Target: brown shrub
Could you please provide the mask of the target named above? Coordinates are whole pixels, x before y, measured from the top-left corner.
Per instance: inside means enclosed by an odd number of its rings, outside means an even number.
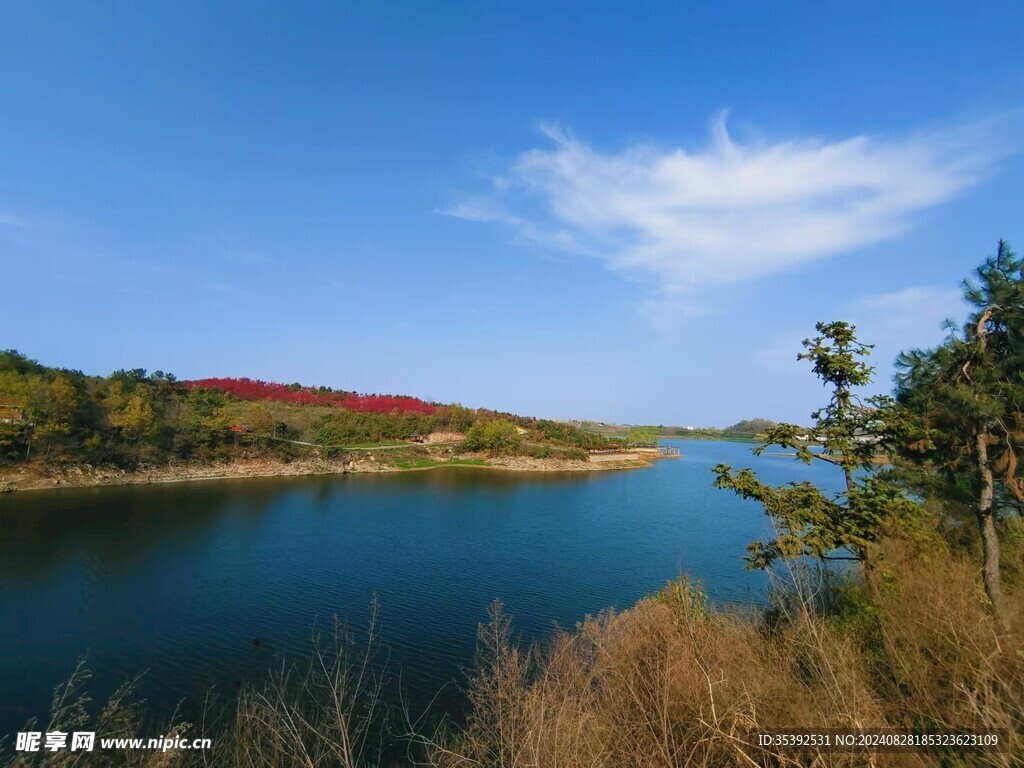
[[[1014,636],[999,636],[984,606],[976,568],[945,553],[930,559],[906,557],[894,543],[886,550],[877,603],[858,606],[873,626],[869,633],[852,631],[848,617],[839,622],[819,607],[830,602],[819,594],[791,593],[769,613],[709,610],[703,596],[683,579],[622,613],[606,612],[556,636],[545,649],[526,652],[511,642],[510,621],[496,604],[490,624],[481,629],[480,666],[471,686],[472,714],[465,728],[433,744],[432,764],[441,767],[468,766],[596,768],[600,766],[829,766],[1010,765],[1020,757],[1023,685],[1019,623]],[[852,753],[760,749],[750,736],[758,730],[785,728],[911,728],[918,731],[999,730],[1010,742],[1008,751],[977,753]]]
[[[961,729],[998,730],[1009,736],[1011,753],[1024,754],[1024,626],[1019,588],[1007,593],[1007,604],[1012,606],[1010,631],[1003,633],[987,608],[976,564],[962,555],[944,553],[921,557],[908,552],[906,543],[894,541],[885,543],[879,570],[882,579],[877,600],[879,621],[889,667],[889,685],[879,684],[879,693],[894,703],[900,725],[921,730],[945,731]]]

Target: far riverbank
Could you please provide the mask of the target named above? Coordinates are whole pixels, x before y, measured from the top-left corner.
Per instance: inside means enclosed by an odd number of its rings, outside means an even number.
[[[361,452],[330,459],[311,458],[289,461],[260,457],[245,457],[226,462],[144,467],[134,471],[85,465],[56,470],[39,464],[23,465],[0,471],[0,492],[184,482],[204,480],[323,475],[354,473],[396,473],[457,466],[512,472],[599,472],[649,467],[660,455],[648,455],[596,462],[556,457],[538,458],[523,456],[492,457],[473,454],[456,455],[422,449],[414,452]]]

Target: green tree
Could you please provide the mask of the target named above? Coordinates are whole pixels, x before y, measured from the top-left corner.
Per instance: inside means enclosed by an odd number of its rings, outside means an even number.
[[[807,430],[792,424],[784,423],[768,427],[762,444],[754,453],[761,454],[769,444],[794,449],[803,461],[822,460],[841,466],[848,494],[855,488],[854,472],[872,467],[880,438],[886,433],[885,416],[892,411],[893,401],[890,397],[878,396],[862,400],[855,390],[870,383],[874,369],[864,361],[874,347],[856,340],[856,327],[845,322],[816,323],[819,336],[802,342],[806,351],[798,354],[797,359],[812,361],[814,373],[831,392],[829,404],[811,414],[814,424],[811,429],[822,445],[821,453],[811,451],[807,441],[801,440]]]
[[[20,425],[0,423],[0,465],[14,462],[24,457],[27,446],[27,429]]]
[[[65,446],[74,431],[83,403],[83,394],[78,385],[80,383],[67,373],[61,371],[47,384],[41,384],[34,396],[33,419],[36,423],[33,434],[45,447],[45,456],[49,456],[54,446]]]
[[[742,420],[737,423],[722,430],[724,434],[745,435],[754,436],[764,433],[769,429],[777,425],[775,422],[764,418],[755,418]]]
[[[223,441],[231,424],[230,419],[226,411],[224,395],[215,391],[196,389],[190,389],[186,399],[187,417],[176,438],[179,453],[186,455],[192,451],[193,447],[203,446],[213,448]]]
[[[628,434],[628,441],[631,445],[645,447],[658,444],[658,430],[652,427],[639,426],[637,427],[631,427]]]
[[[158,425],[154,411],[147,392],[139,388],[135,393],[125,398],[120,407],[109,415],[110,424],[119,430],[123,438],[130,444],[137,446],[139,442],[151,437],[157,432]]]
[[[873,369],[864,362],[872,347],[856,340],[856,327],[842,321],[815,325],[820,336],[803,341],[804,350],[797,359],[812,361],[814,373],[832,390],[828,405],[812,414],[814,434],[820,437],[822,450],[814,453],[802,438],[806,430],[786,422],[772,426],[754,452],[758,456],[771,444],[793,449],[803,462],[822,461],[836,466],[844,473],[845,491],[830,495],[807,481],[775,487],[760,482],[750,468],[735,471],[723,463],[714,468],[716,486],[760,502],[774,522],[777,534],[771,541],[752,543],[748,548],[748,565],[765,569],[778,559],[808,556],[823,560],[838,559],[868,560],[870,545],[885,533],[916,517],[919,509],[898,488],[873,476],[874,458],[880,436],[886,433],[889,414],[896,413],[890,398],[878,397],[862,400],[855,391],[870,382]]]
[[[515,425],[505,419],[499,419],[488,423],[484,431],[484,438],[491,450],[500,453],[515,453],[521,445],[522,438]]]
[[[185,386],[172,374],[157,370],[149,376],[149,381],[154,390],[154,400],[159,406],[160,414],[170,416],[171,406],[173,405],[175,421],[180,414],[180,404],[187,393]]]
[[[487,450],[497,454],[515,453],[521,445],[522,438],[515,425],[504,419],[496,419],[489,421],[479,421],[468,430],[463,446],[468,451]]]
[[[985,591],[998,618],[1007,621],[1000,574],[1000,546],[997,518],[1018,513],[1024,500],[1024,482],[1019,457],[1024,445],[1024,261],[1016,257],[1007,243],[1001,240],[996,253],[975,270],[976,279],[964,281],[964,298],[974,308],[960,332],[951,326],[951,336],[936,349],[907,351],[898,359],[897,399],[914,419],[900,450],[901,456],[939,480],[933,487],[946,498],[972,507],[981,539]]]
[[[264,403],[258,402],[250,406],[247,417],[248,422],[258,436],[273,437],[275,422],[272,410]]]

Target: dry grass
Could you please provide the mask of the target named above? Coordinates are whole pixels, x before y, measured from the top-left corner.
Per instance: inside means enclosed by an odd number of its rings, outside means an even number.
[[[98,734],[94,752],[66,750],[51,751],[0,753],[10,768],[75,768],[88,766],[138,768],[173,768],[183,764],[178,753],[138,750],[120,752],[115,750],[103,751],[99,750],[99,736],[114,738],[135,738],[140,735],[143,716],[142,703],[136,696],[139,679],[126,682],[108,700],[100,711],[92,717],[89,712],[91,700],[86,691],[91,676],[83,662],[79,663],[69,679],[55,690],[49,720],[45,723],[28,722],[23,730],[48,732],[61,731],[70,734],[75,731],[92,731]],[[174,718],[160,733],[172,738],[189,733],[190,726]]]
[[[56,689],[50,722],[43,728],[30,722],[23,730],[96,731],[96,748],[90,752],[72,750],[0,753],[0,760],[12,768],[114,768],[260,768],[307,767],[367,768],[380,765],[387,731],[384,722],[382,667],[374,660],[377,644],[376,609],[364,642],[357,642],[338,622],[327,636],[314,636],[314,649],[306,665],[278,667],[263,686],[244,686],[230,705],[210,701],[196,724],[184,722],[176,717],[159,727],[144,725],[142,703],[136,698],[137,679],[119,689],[96,717],[89,717],[90,701],[84,690],[90,676],[81,663],[67,683]],[[101,750],[99,738],[162,736],[212,739],[212,750]]]
[[[375,605],[365,643],[356,643],[351,635],[337,623],[325,644],[317,637],[309,665],[303,668],[280,667],[263,688],[245,687],[240,691],[237,704],[225,727],[212,724],[211,730],[218,733],[215,750],[202,753],[200,765],[211,768],[269,768],[275,766],[336,766],[340,768],[358,768],[378,765],[383,749],[385,708],[382,701],[383,683],[381,667],[375,663],[375,650],[378,646]]]
[[[1020,588],[1008,590],[1007,603],[1012,606],[1010,631],[1002,632],[987,610],[976,564],[964,557],[943,554],[930,557],[913,557],[903,542],[890,542],[883,554],[878,602],[879,621],[890,685],[878,684],[879,693],[889,699],[900,725],[937,731],[974,728],[1003,731],[1011,740],[1011,748],[1019,760],[1024,756],[1024,613]]]
[[[467,766],[596,768],[600,766],[846,766],[1019,765],[1024,753],[1024,660],[1019,623],[1013,634],[1000,636],[984,607],[975,567],[946,554],[932,559],[908,558],[893,544],[884,554],[883,584],[874,604],[851,602],[851,583],[829,583],[786,593],[766,616],[709,610],[703,596],[683,579],[624,613],[607,612],[557,636],[545,651],[526,652],[511,642],[510,623],[496,604],[490,625],[481,629],[479,670],[471,685],[472,715],[464,730],[432,739],[432,765],[447,768]],[[999,730],[1011,741],[1005,752],[891,753],[873,754],[759,749],[748,736],[752,731],[785,727],[869,728],[895,727],[934,732],[972,729]]]

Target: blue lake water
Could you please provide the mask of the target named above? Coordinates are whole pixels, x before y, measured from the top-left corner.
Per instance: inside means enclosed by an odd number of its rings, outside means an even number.
[[[766,482],[806,480],[838,490],[842,477],[830,466],[809,467],[785,456],[752,457],[750,443],[674,440],[684,455],[642,470],[570,474],[514,474],[466,467],[399,474],[253,479],[8,494],[0,497],[0,734],[17,730],[30,715],[43,717],[54,686],[67,677],[79,656],[87,654],[99,697],[126,678],[145,670],[143,689],[153,713],[167,713],[179,700],[196,701],[211,686],[227,691],[240,680],[256,679],[278,658],[304,655],[314,625],[327,626],[335,614],[357,630],[366,625],[374,595],[378,601],[382,645],[413,706],[422,705],[472,663],[476,630],[492,600],[500,598],[525,639],[539,638],[610,606],[627,607],[684,571],[702,581],[715,601],[755,602],[763,598],[767,578],[742,566],[746,544],[768,532],[761,507],[711,487],[711,467],[720,462],[754,467]]]

